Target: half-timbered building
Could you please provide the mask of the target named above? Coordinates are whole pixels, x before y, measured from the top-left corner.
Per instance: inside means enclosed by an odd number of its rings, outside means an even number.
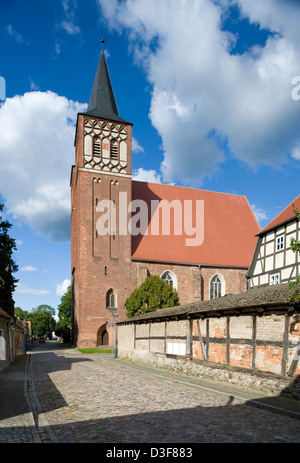
[[[295,212],[300,209],[300,195],[281,212],[263,229],[257,235],[258,238],[256,248],[248,274],[249,282],[249,288],[286,283],[294,279],[300,272],[300,263],[299,254],[294,252],[291,248],[291,244],[292,238],[299,242],[300,236],[300,223]]]

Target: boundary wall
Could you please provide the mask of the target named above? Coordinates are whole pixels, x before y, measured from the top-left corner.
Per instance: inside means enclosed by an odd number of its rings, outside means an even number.
[[[292,306],[289,303],[291,292],[286,284],[277,287],[257,288],[238,295],[225,296],[211,301],[205,301],[167,309],[158,310],[118,324],[118,350],[120,358],[197,376],[234,383],[246,387],[252,387],[259,390],[268,390],[273,393],[285,394],[300,400],[300,305]]]

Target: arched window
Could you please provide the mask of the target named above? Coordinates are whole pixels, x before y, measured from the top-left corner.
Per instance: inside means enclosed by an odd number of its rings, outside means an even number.
[[[211,279],[210,284],[210,299],[212,299],[220,297],[224,295],[225,293],[225,283],[224,278],[220,275],[216,275]]]
[[[115,308],[115,297],[114,293],[112,289],[111,289],[107,292],[106,299],[106,307],[109,308]]]
[[[112,140],[111,143],[111,159],[117,160],[118,158],[118,142],[116,140]]]
[[[166,281],[169,285],[175,289],[177,289],[177,279],[176,275],[173,272],[169,271],[165,271],[161,276],[162,279]]]
[[[93,155],[96,156],[101,156],[101,143],[99,137],[94,137],[93,140]]]

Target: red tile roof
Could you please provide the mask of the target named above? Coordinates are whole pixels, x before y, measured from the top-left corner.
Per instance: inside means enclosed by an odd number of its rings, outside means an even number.
[[[171,235],[151,235],[151,225],[153,218],[148,220],[148,234],[132,236],[132,258],[138,260],[207,265],[237,267],[249,267],[255,248],[257,239],[255,235],[259,232],[260,228],[246,197],[202,190],[175,186],[132,181],[132,196],[133,200],[139,199],[145,201],[150,211],[151,200],[164,200],[170,201],[179,200],[183,205],[185,200],[193,200],[193,226],[196,227],[196,200],[204,200],[204,242],[199,246],[186,246],[186,239],[193,238],[184,233],[180,235],[174,235],[174,220],[171,219]],[[156,211],[153,217],[158,217]]]
[[[8,318],[12,318],[10,315],[1,308],[0,309],[0,317],[1,315],[7,317]]]
[[[263,234],[267,231],[269,231],[291,220],[295,219],[295,214],[292,205],[294,204],[296,208],[296,209],[300,210],[300,195],[293,201],[281,212],[267,225],[259,232],[259,236]]]

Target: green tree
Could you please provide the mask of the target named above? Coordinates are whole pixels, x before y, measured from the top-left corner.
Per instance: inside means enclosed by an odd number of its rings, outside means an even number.
[[[56,325],[55,332],[58,336],[63,337],[64,342],[70,342],[72,335],[72,303],[71,284],[67,290],[65,294],[61,298],[61,302],[58,307],[58,316],[59,320]]]
[[[295,286],[300,283],[300,275],[297,275],[294,281],[290,282],[289,285],[290,288],[296,287],[294,291],[290,300],[290,304],[295,304],[295,303],[300,301],[300,288]],[[300,242],[293,238],[291,238],[291,249],[292,249],[294,253],[299,253],[300,256]],[[295,214],[295,215],[298,219],[300,222],[300,211],[296,208],[294,204],[292,204],[293,210]]]
[[[54,331],[56,324],[54,317],[55,313],[55,309],[47,305],[41,305],[31,310],[28,317],[31,322],[32,332],[33,330],[34,335],[41,336],[45,336],[51,338],[52,336],[52,332]]]
[[[15,289],[18,280],[14,278],[13,274],[19,269],[13,259],[13,251],[16,250],[15,240],[10,237],[8,232],[12,225],[6,220],[3,220],[0,214],[0,306],[9,313],[13,316],[13,302],[12,295]],[[0,203],[0,213],[2,212],[4,206]]]
[[[28,321],[30,316],[28,311],[25,311],[23,310],[19,307],[15,307],[14,309],[14,313],[19,319],[23,321],[23,320]]]
[[[158,276],[151,276],[146,278],[140,287],[133,291],[125,303],[128,318],[132,318],[138,315],[163,308],[172,307],[179,305],[179,297],[177,291],[174,289],[165,281]]]

